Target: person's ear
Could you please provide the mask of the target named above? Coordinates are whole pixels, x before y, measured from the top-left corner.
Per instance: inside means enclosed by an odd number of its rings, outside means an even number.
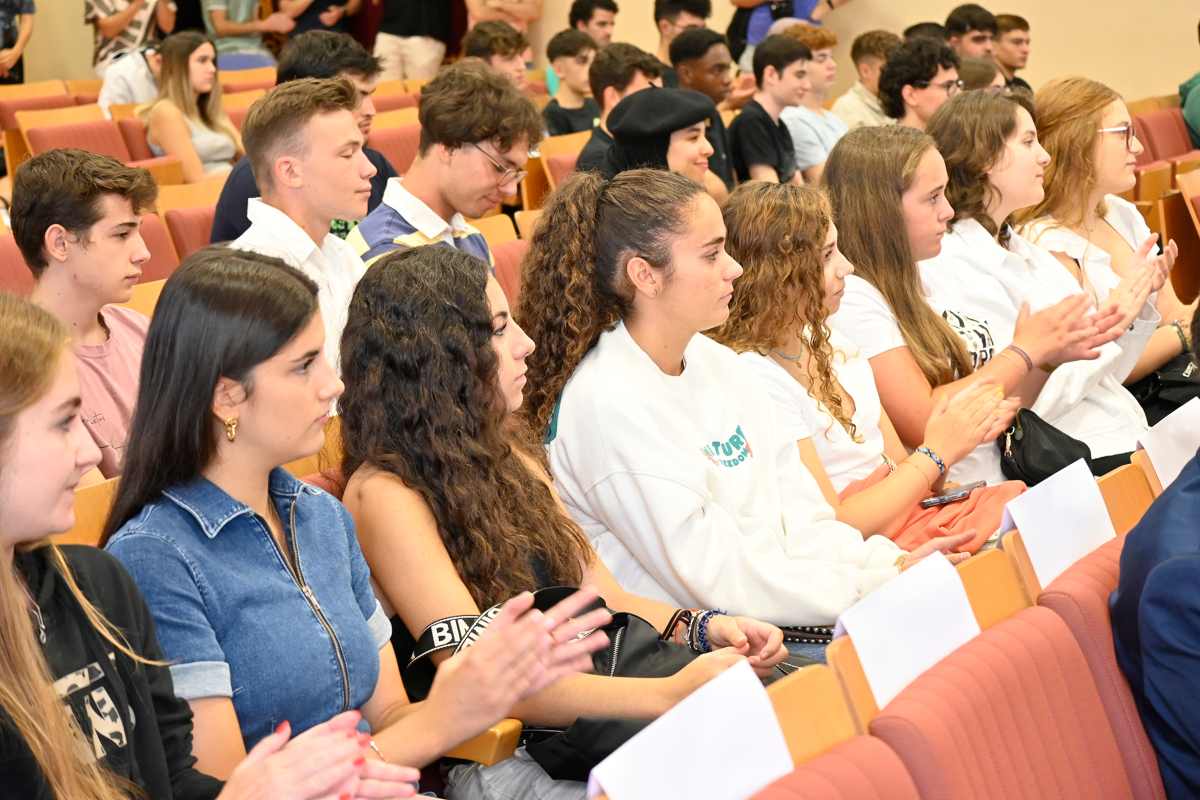
[[[626,267],[626,274],[636,293],[641,294],[649,298],[657,298],[662,288],[662,282],[658,271],[646,260],[640,256],[635,256],[628,261]]]
[[[914,107],[916,104],[915,95],[918,90],[910,84],[907,84],[901,87],[901,94],[905,107]]]
[[[302,188],[304,181],[304,170],[300,159],[293,155],[284,154],[277,157],[273,163],[272,176],[275,186],[279,188],[285,187],[295,189]]]
[[[65,262],[69,254],[69,246],[75,239],[74,235],[67,231],[65,227],[57,223],[49,226],[43,236],[43,247],[48,262],[52,261],[60,263]]]
[[[241,383],[222,376],[218,381],[213,393],[211,408],[213,415],[223,424],[227,424],[229,420],[238,418],[246,401],[247,397],[245,389]]]

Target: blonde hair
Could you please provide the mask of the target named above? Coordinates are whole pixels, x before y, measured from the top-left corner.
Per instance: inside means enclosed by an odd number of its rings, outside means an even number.
[[[163,102],[170,102],[180,109],[184,116],[214,131],[228,135],[240,151],[241,147],[240,135],[223,108],[222,93],[219,77],[215,78],[212,89],[208,93],[198,94],[191,83],[189,61],[192,53],[204,44],[213,45],[213,41],[203,34],[195,31],[184,31],[167,37],[160,49],[162,63],[159,81],[159,95],[154,101],[138,109],[139,116],[145,121],[154,107]]]
[[[29,748],[54,797],[96,800],[123,800],[133,793],[141,794],[137,787],[105,770],[96,759],[80,754],[87,745],[55,690],[46,660],[33,632],[25,589],[12,562],[0,565],[0,708],[12,721],[19,736]],[[0,453],[8,443],[18,415],[39,400],[48,390],[67,343],[67,330],[55,317],[26,300],[0,292],[0,373],[6,377],[0,385]],[[139,663],[152,663],[133,652],[122,635],[83,594],[61,551],[47,539],[18,548],[23,551],[45,548],[50,564],[61,576],[91,626],[116,649]]]
[[[737,186],[723,208],[727,251],[745,270],[736,283],[728,319],[710,336],[738,352],[753,351],[765,356],[800,331],[809,358],[807,365],[808,391],[855,440],[858,432],[837,388],[824,294],[824,267],[821,257],[833,214],[828,200],[821,191],[807,187],[756,181]]]
[[[923,297],[918,269],[913,256],[902,211],[903,193],[911,186],[921,158],[935,146],[931,136],[903,125],[861,127],[846,134],[830,152],[822,180],[829,197],[839,231],[839,247],[861,277],[876,288],[883,296],[895,316],[903,339],[930,385],[936,388],[974,371],[964,343]]]
[[[1082,224],[1086,215],[1085,202],[1095,188],[1097,181],[1095,166],[1096,143],[1105,108],[1114,101],[1121,99],[1119,94],[1104,84],[1082,77],[1064,77],[1049,82],[1035,94],[1035,121],[1040,142],[1052,158],[1044,174],[1045,194],[1041,204],[1017,213],[1016,220],[1021,225],[1043,217],[1052,217],[1056,224],[1067,227],[1075,227]],[[1102,199],[1096,211],[1102,218],[1107,210]]]

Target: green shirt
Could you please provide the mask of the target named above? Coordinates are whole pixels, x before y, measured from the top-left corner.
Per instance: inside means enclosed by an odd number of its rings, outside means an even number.
[[[1200,149],[1200,91],[1195,91],[1200,85],[1200,71],[1178,87],[1180,95],[1183,116],[1185,120],[1193,146]]]
[[[202,6],[206,31],[214,39],[218,53],[269,53],[263,43],[261,34],[250,33],[233,36],[218,37],[211,20],[211,12],[216,11],[224,11],[229,21],[242,23],[254,21],[258,18],[260,0],[202,0]]]

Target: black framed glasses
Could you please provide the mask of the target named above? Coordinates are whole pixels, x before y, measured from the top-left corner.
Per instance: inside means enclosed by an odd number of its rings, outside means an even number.
[[[1118,133],[1123,135],[1125,139],[1125,147],[1129,152],[1133,152],[1133,142],[1136,135],[1133,124],[1128,122],[1121,125],[1097,129],[1101,133]]]
[[[514,167],[504,164],[481,147],[476,143],[471,143],[473,147],[485,156],[495,169],[497,174],[499,184],[502,185],[512,182],[520,183],[528,174],[526,170]]]
[[[944,90],[948,97],[953,97],[964,89],[964,82],[960,79],[955,79],[932,84],[930,81],[918,81],[911,84],[913,86],[920,89],[927,88],[936,88]]]

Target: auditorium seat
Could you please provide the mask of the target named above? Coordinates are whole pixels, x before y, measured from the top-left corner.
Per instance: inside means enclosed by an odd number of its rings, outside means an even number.
[[[180,261],[209,244],[215,213],[215,206],[208,206],[185,208],[173,208],[166,211],[164,217],[168,231]]]
[[[1125,464],[1096,479],[1118,538],[1124,536],[1139,520],[1152,503],[1154,496],[1143,472],[1137,465]]]
[[[142,119],[135,115],[128,117],[123,117],[119,119],[114,118],[124,141],[132,157],[137,160],[152,158],[153,154],[149,147],[145,125]]]
[[[11,233],[0,234],[0,290],[26,296],[34,289],[35,281],[19,250]]]
[[[1172,163],[1176,173],[1188,171],[1200,165],[1200,151],[1194,150],[1180,108],[1153,110],[1137,116],[1140,126],[1134,129],[1140,139],[1145,136],[1142,142],[1155,160],[1164,160]]]
[[[372,132],[389,128],[398,128],[413,125],[419,125],[419,110],[414,103],[410,106],[398,106],[390,108],[381,108],[377,105],[377,114],[372,123]]]
[[[236,70],[226,69],[220,70],[219,79],[223,93],[233,93],[257,89],[268,89],[274,87],[276,80],[276,68],[272,66]]]
[[[417,155],[420,135],[420,125],[413,124],[394,128],[373,128],[368,138],[367,145],[383,154],[399,175],[405,174],[411,166]]]
[[[404,108],[417,108],[419,96],[411,94],[391,94],[379,95],[377,91],[376,94],[372,95],[372,100],[378,114]]]
[[[574,170],[579,154],[557,154],[550,156],[543,156],[543,162],[546,166],[548,181],[552,190],[563,184]]]
[[[529,247],[529,240],[516,239],[491,248],[495,264],[495,275],[512,309],[517,309],[519,304],[522,262]]]
[[[501,244],[518,240],[517,232],[510,217],[502,213],[497,213],[485,217],[468,220],[469,224],[477,229],[484,237],[490,248],[494,248]]]
[[[169,278],[180,263],[163,221],[154,213],[142,214],[141,234],[151,255],[150,259],[144,266],[141,280],[145,282]]]
[[[541,215],[541,209],[534,209],[532,210],[519,210],[515,212],[515,221],[519,236],[523,239],[531,239],[533,235],[537,222]]]
[[[1064,620],[1072,632],[1085,658],[1096,685],[1132,785],[1134,800],[1164,800],[1165,794],[1155,755],[1142,724],[1129,687],[1116,661],[1108,602],[1118,583],[1124,536],[1110,541],[1079,561],[1052,582],[1039,596],[1038,604],[1052,610]]]
[[[540,143],[538,150],[549,187],[554,190],[574,169],[578,157],[591,135],[591,131],[582,131],[569,134],[548,137]]]
[[[1142,471],[1145,477],[1153,495],[1156,498],[1162,493],[1163,489],[1161,482],[1154,467],[1145,450],[1135,450],[1131,457],[1131,463],[1139,467]]]
[[[9,175],[13,174],[17,166],[29,157],[29,150],[24,136],[20,130],[16,117],[17,111],[67,108],[75,104],[74,97],[65,94],[47,95],[48,96],[16,97],[9,99],[0,99],[0,127],[3,131],[4,139],[5,162]]]
[[[148,169],[158,183],[173,183],[182,181],[182,169],[178,157],[166,156],[134,159],[116,122],[102,118],[97,120],[44,127],[35,127],[27,130],[27,136],[31,152],[36,155],[52,149],[73,147],[108,156],[133,166]]]
[[[795,771],[773,783],[755,795],[753,800],[919,800],[920,796],[911,776],[897,755],[879,739],[869,736],[858,736],[836,746],[831,750],[799,766]]]
[[[924,673],[892,700],[870,724],[870,731],[898,754],[924,800],[1060,800],[1070,798],[1097,800],[1125,800],[1134,795],[1119,748],[1084,656],[1064,620],[1048,608],[1031,607],[981,633]]]
[[[161,296],[165,280],[156,280],[147,282],[141,282],[134,286],[130,299],[120,305],[131,309],[151,318]]]
[[[103,481],[76,489],[74,496],[74,510],[75,522],[71,530],[50,537],[57,545],[74,544],[94,546],[98,545],[110,510],[115,499],[118,479],[114,477]]]

